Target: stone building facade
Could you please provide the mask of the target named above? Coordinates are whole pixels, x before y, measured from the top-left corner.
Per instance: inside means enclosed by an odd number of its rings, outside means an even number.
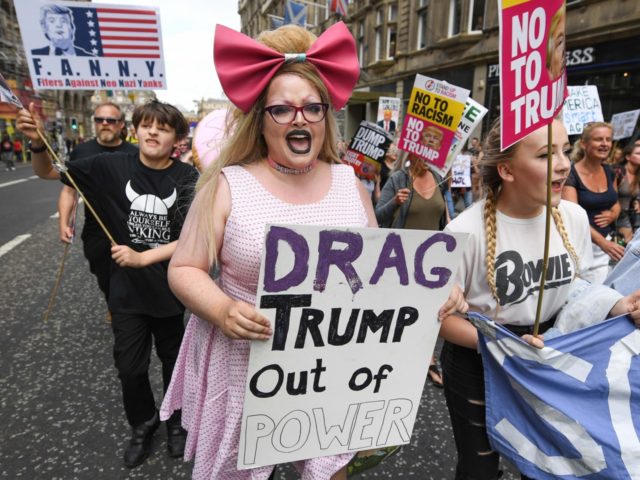
[[[361,76],[355,92],[342,114],[345,138],[350,138],[361,119],[375,121],[379,96],[395,96],[407,103],[415,76],[418,72],[469,89],[473,98],[488,107],[490,112],[483,125],[484,130],[499,111],[498,24],[498,3],[494,0],[350,0],[347,18],[342,19],[349,25],[356,42],[361,68]],[[631,0],[567,0],[567,69],[569,85],[597,85],[604,116],[607,121],[612,114],[640,107],[640,2]],[[271,27],[271,16],[283,16],[285,0],[240,0],[239,5],[243,32],[254,36],[260,31]],[[317,2],[320,7],[309,5],[308,22],[316,34],[341,18],[322,7],[325,3]]]

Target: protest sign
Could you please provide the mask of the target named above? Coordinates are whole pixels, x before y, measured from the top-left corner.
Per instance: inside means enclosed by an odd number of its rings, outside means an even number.
[[[392,135],[395,135],[398,125],[401,105],[401,101],[399,98],[391,97],[379,97],[378,102],[377,121],[377,125]]]
[[[568,86],[569,95],[565,100],[563,110],[563,122],[569,135],[577,135],[581,134],[586,124],[592,122],[603,122],[603,116],[599,97],[597,87],[593,85],[586,85],[582,86]]]
[[[485,371],[487,432],[493,448],[515,465],[522,474],[539,480],[570,479],[637,479],[640,472],[640,414],[640,332],[628,316],[622,316],[545,341],[545,348],[540,350],[528,345],[503,327],[477,314],[470,313],[471,320],[481,333],[479,341]]]
[[[472,158],[471,155],[458,155],[453,164],[451,170],[452,182],[451,187],[454,188],[471,187],[471,162]]]
[[[469,94],[468,90],[418,74],[415,80],[403,126],[401,137],[399,141],[399,148],[422,158],[437,171],[441,172],[444,168],[448,154],[465,107],[465,103]]]
[[[34,89],[79,90],[108,89],[143,90],[167,89],[162,49],[159,10],[151,7],[130,6],[77,2],[53,2],[46,0],[15,0],[15,7]]]
[[[487,111],[485,107],[469,97],[466,102],[464,112],[456,131],[450,152],[445,165],[442,169],[437,169],[432,167],[432,169],[438,172],[441,176],[445,176],[451,167],[455,160],[462,150],[470,135],[481,122]]]
[[[7,103],[15,106],[20,109],[24,108],[20,100],[13,92],[11,88],[3,76],[0,73],[0,103]]]
[[[565,38],[566,7],[564,0],[500,0],[500,44],[501,144],[503,150],[538,128],[551,123],[561,108],[566,95]]]
[[[640,110],[633,110],[615,114],[612,116],[611,121],[613,128],[613,140],[618,140],[623,138],[627,138],[632,136],[639,118]]]
[[[336,454],[409,443],[439,326],[437,310],[448,298],[467,235],[431,231],[267,225],[256,305],[270,321],[274,334],[269,341],[251,343],[237,468],[244,469]]]
[[[373,179],[380,170],[383,161],[387,151],[392,142],[392,136],[381,128],[376,125],[366,121],[362,121],[356,133],[350,142],[344,160],[345,163],[352,165],[356,174],[362,178]]]

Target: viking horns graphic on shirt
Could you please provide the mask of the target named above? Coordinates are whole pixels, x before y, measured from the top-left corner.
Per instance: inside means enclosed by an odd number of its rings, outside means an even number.
[[[169,210],[173,205],[177,197],[177,193],[175,188],[169,197],[162,199],[154,195],[148,194],[139,194],[132,189],[130,180],[126,186],[126,192],[127,198],[132,202],[130,209],[154,214],[167,215]]]

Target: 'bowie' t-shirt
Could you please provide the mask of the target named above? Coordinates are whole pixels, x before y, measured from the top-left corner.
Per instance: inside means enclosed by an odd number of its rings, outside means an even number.
[[[140,160],[138,154],[108,153],[68,163],[69,172],[118,244],[126,245],[139,252],[167,244],[178,239],[188,208],[193,197],[193,190],[198,174],[194,167],[175,160],[168,168],[158,170],[147,167]],[[119,267],[113,262],[110,281],[109,308],[114,313],[142,314],[157,317],[166,317],[180,314],[184,308],[169,289],[167,279],[168,260],[139,269]],[[72,186],[66,176],[62,176],[63,183]]]
[[[499,309],[487,281],[486,256],[486,231],[484,213],[484,199],[463,212],[447,225],[445,230],[470,234],[456,278],[463,291],[470,310],[479,312],[503,324],[531,326],[535,320],[544,250],[545,211],[533,218],[525,219],[513,218],[496,211],[496,250],[494,260],[497,292],[500,303]],[[576,274],[589,281],[589,271],[592,261],[592,252],[588,219],[585,210],[577,204],[562,200],[558,206],[570,241],[579,258],[578,269],[565,246],[552,218],[551,224],[549,258],[542,310],[541,323],[551,319],[563,306],[569,294],[572,280]]]

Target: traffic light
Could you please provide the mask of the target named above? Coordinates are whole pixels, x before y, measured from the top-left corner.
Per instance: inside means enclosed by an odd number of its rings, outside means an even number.
[[[71,128],[73,131],[77,131],[78,129],[78,123],[76,118],[75,117],[71,117],[70,121],[71,123]]]

